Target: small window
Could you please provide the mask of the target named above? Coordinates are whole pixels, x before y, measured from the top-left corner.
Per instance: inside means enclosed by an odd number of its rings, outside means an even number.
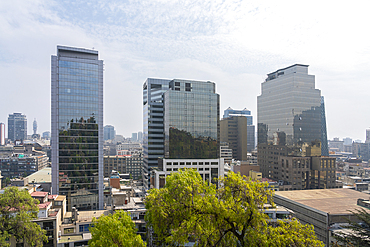
[[[180,88],[175,88],[175,91],[180,91]]]
[[[175,82],[175,86],[180,86],[180,82]]]

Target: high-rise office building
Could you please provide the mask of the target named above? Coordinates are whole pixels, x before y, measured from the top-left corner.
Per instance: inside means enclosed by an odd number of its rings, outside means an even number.
[[[26,115],[24,115],[20,113],[12,113],[14,114],[9,114],[8,121],[8,139],[13,140],[11,141],[20,140],[26,140],[27,138],[27,120]]]
[[[253,124],[253,116],[251,116],[251,111],[246,108],[242,110],[235,110],[230,107],[228,107],[224,112],[223,119],[226,119],[231,117],[235,117],[235,119],[237,119],[236,117],[241,116],[245,117],[247,120],[246,125],[247,123],[247,138],[246,147],[247,152],[252,152],[255,148],[255,127]],[[221,135],[225,135],[225,133]],[[235,152],[234,148],[233,151]]]
[[[144,84],[143,88],[144,120],[143,141],[144,157],[143,161],[145,179],[148,179],[148,174],[150,170],[158,168],[158,158],[183,159],[212,159],[219,158],[219,95],[215,93],[215,83],[211,82],[173,79],[174,80],[154,79],[148,78]]]
[[[115,127],[111,125],[107,125],[105,126],[104,127],[104,141],[109,140],[113,140],[115,137],[115,133],[116,133],[114,128]]]
[[[139,131],[138,134],[138,141],[141,142],[142,142],[143,138],[143,132]]]
[[[51,113],[52,173],[52,194],[67,195],[67,206],[69,211],[74,207],[80,210],[90,210],[103,209],[103,61],[98,59],[98,51],[71,47],[57,46],[57,55],[51,57]]]
[[[366,136],[365,143],[370,143],[370,129],[366,129]]]
[[[352,139],[348,137],[347,138],[343,138],[343,142],[345,142],[342,144],[347,145],[352,145]]]
[[[285,136],[285,144],[290,145],[300,145],[304,143],[309,143],[316,140],[322,142],[322,115],[321,106],[322,102],[320,90],[315,88],[315,75],[308,75],[308,65],[296,64],[286,68],[281,69],[269,74],[267,78],[261,85],[261,95],[257,97],[258,125],[258,143],[268,143],[273,141],[275,132]]]
[[[219,96],[215,91],[215,83],[207,81],[202,81],[182,80],[174,79],[169,84],[169,90],[164,93],[164,123],[165,145],[165,158],[180,159],[186,158],[195,159],[214,159],[219,158],[219,140],[220,136],[219,131],[219,109],[220,101]]]
[[[324,156],[328,154],[325,113],[324,103],[320,90],[315,88],[315,75],[308,75],[308,65],[295,64],[289,67],[281,69],[267,75],[267,79],[261,84],[261,94],[257,99],[258,121],[258,162],[264,177],[275,179],[284,183],[284,185],[289,185],[291,189],[326,188],[331,188],[335,187],[335,164],[335,160]],[[322,162],[318,162],[318,156]]]
[[[243,116],[247,118],[248,120],[248,125],[253,125],[253,117],[251,115],[251,111],[246,108],[245,108],[242,110],[235,110],[230,107],[228,107],[224,112],[223,119],[233,116]]]
[[[169,88],[169,83],[171,80],[162,79],[158,79],[148,78],[143,85],[143,171],[144,185],[148,186],[149,174],[152,169],[158,169],[158,159],[164,157],[164,139],[163,110],[163,95]]]
[[[51,132],[50,131],[46,131],[42,133],[42,137],[45,138],[50,138],[51,136]]]
[[[33,134],[36,135],[37,133],[37,124],[36,117],[33,122]]]
[[[131,141],[136,142],[138,139],[138,134],[136,133],[132,133]]]
[[[4,123],[0,123],[0,145],[3,146],[5,145],[5,125]]]
[[[220,122],[220,141],[225,142],[229,144],[229,148],[232,149],[232,158],[242,161],[246,161],[248,156],[247,144],[248,138],[248,131],[247,118],[243,116],[229,116],[231,117],[223,118]]]

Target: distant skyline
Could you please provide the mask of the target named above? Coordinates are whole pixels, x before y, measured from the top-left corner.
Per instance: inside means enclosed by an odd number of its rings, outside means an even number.
[[[216,83],[216,92],[220,94],[221,104],[220,113],[227,108],[251,110],[256,126],[257,112],[256,108],[257,96],[261,94],[260,87],[268,73],[297,63],[309,65],[308,72],[316,77],[316,88],[320,89],[325,100],[328,139],[348,137],[365,141],[366,128],[370,128],[370,115],[367,108],[370,104],[369,64],[370,60],[370,37],[366,32],[370,17],[367,12],[368,1],[335,2],[314,0],[305,2],[289,1],[187,0],[97,1],[16,0],[12,1],[0,1],[0,67],[2,91],[0,113],[0,122],[7,124],[8,115],[17,112],[25,114],[28,120],[28,133],[32,133],[32,119],[37,118],[39,134],[50,129],[50,56],[56,53],[56,45],[62,45],[99,50],[99,59],[104,60],[104,125],[113,125],[119,134],[129,138],[133,132],[142,131],[142,85],[147,78],[187,79],[212,81]]]

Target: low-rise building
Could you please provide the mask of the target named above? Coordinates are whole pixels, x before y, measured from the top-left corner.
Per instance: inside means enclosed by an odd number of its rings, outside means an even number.
[[[49,198],[53,198],[57,200],[61,201],[62,204],[66,205],[66,198],[63,196],[53,195],[49,195],[45,192],[37,192],[29,190],[31,196],[39,201],[38,206],[39,209],[38,218],[31,220],[39,225],[42,229],[46,231],[46,235],[48,242],[44,242],[42,246],[48,247],[52,247],[57,246],[59,240],[60,234],[60,226],[63,221],[64,212],[59,208],[54,206],[53,200],[49,200]],[[29,246],[23,244],[21,240],[17,242],[14,238],[10,238],[9,241],[11,247],[24,246]],[[23,189],[21,186],[17,189]]]
[[[337,189],[324,189],[308,190],[286,191],[276,191],[274,197],[274,201],[276,205],[280,205],[292,210],[299,221],[304,224],[311,224],[314,226],[314,230],[319,240],[323,241],[326,246],[329,246],[330,242],[330,228],[334,226],[337,223],[347,223],[347,220],[358,221],[351,212],[362,209],[370,213],[370,209],[365,208],[358,204],[359,199],[367,198],[369,195],[350,189],[339,188]]]
[[[223,157],[219,159],[163,159],[159,160],[158,170],[153,170],[151,174],[150,180],[151,188],[162,188],[165,184],[165,177],[173,173],[177,172],[181,169],[191,168],[197,170],[203,179],[215,184],[217,184],[216,179],[220,177],[225,175],[225,171],[226,169],[226,173],[230,171],[230,167],[228,165],[225,169],[224,161]]]
[[[321,156],[321,142],[313,142],[309,145],[305,145],[303,148],[289,147],[282,145],[259,144],[258,163],[261,167],[261,171],[263,176],[277,181],[284,186],[289,184],[288,188],[293,190],[335,188],[339,186],[336,182],[336,159],[332,157]]]
[[[76,208],[72,208],[72,211],[66,212],[64,219],[60,227],[60,235],[59,235],[57,247],[62,247],[69,246],[67,247],[84,246],[88,246],[88,242],[91,238],[91,234],[89,229],[92,225],[93,218],[98,218],[103,215],[108,215],[110,212],[110,210],[83,211],[78,211]]]
[[[251,170],[249,172],[249,178],[254,181],[261,181],[262,179],[262,173],[260,172],[255,171]]]
[[[47,156],[45,152],[35,150],[35,147],[31,145],[24,145],[22,146],[15,146],[11,152],[2,152],[2,155],[0,157],[0,169],[4,177],[12,178],[17,177],[25,177],[48,166],[48,162],[49,158]]]

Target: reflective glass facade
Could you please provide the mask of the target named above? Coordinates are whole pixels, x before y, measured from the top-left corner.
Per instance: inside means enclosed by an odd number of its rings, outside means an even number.
[[[321,136],[322,134],[321,138],[322,142],[321,151],[322,156],[329,156],[329,152],[328,145],[327,136],[326,119],[325,107],[324,100],[324,96],[321,96]]]
[[[143,173],[144,185],[148,186],[149,178],[149,174],[152,169],[158,169],[158,158],[164,158],[164,146],[163,103],[163,95],[169,88],[169,84],[170,80],[162,79],[157,79],[149,78],[144,82],[143,89]]]
[[[328,160],[335,163],[335,158],[330,158],[322,155],[327,155],[327,148],[325,114],[324,106],[321,95],[321,91],[315,88],[315,77],[308,74],[308,66],[298,64],[282,69],[269,74],[267,78],[262,84],[262,91],[257,100],[258,118],[258,163],[263,176],[279,182],[279,190],[294,190],[328,188],[334,188],[337,186],[335,180],[335,166],[325,167],[320,167],[320,160]]]
[[[16,140],[26,140],[27,138],[27,120],[26,115],[24,115],[20,113],[12,113],[14,114],[9,114],[8,121],[8,139],[12,140],[13,142]]]
[[[53,194],[67,195],[67,206],[69,211],[73,207],[83,210],[90,210],[103,209],[103,153],[102,149],[103,131],[103,61],[98,60],[98,51],[58,46],[57,56],[52,56],[52,174]]]
[[[280,145],[300,145],[314,141],[321,141],[322,122],[321,119],[321,91],[315,88],[315,76],[308,74],[308,66],[296,64],[269,74],[267,79],[261,84],[261,95],[257,97],[258,113],[258,144],[263,143],[274,143],[275,137],[279,136]]]
[[[148,78],[144,83],[143,88],[143,169],[144,186],[149,187],[149,175],[151,170],[158,169],[158,158],[219,158],[219,95],[215,93],[215,84],[211,82],[194,81],[186,80],[173,80]]]
[[[165,158],[177,158],[206,159],[219,158],[219,95],[215,93],[215,83],[199,81],[181,80],[175,80],[170,81],[170,89],[164,93],[164,120],[165,142]]]

